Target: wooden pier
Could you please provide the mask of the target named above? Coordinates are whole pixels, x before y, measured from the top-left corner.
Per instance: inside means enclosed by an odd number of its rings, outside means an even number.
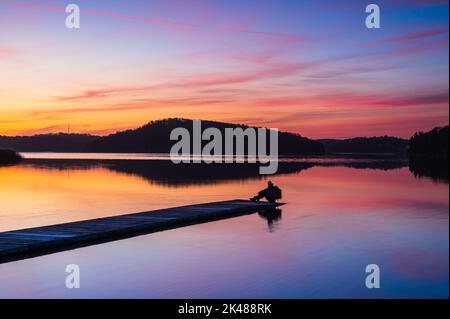
[[[233,200],[229,201],[216,202],[163,209],[152,211],[75,222],[4,232],[0,232],[0,263],[8,262],[47,254],[131,237],[205,222],[239,216],[273,208],[282,205],[281,203],[254,202],[245,200]]]

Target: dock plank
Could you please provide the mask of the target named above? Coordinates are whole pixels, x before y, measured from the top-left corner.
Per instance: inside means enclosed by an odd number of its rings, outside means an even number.
[[[209,221],[234,217],[273,208],[284,204],[281,203],[254,202],[243,200],[230,200],[232,201],[217,202],[162,209],[158,210],[145,212],[66,223],[5,232],[0,232],[0,263],[13,261],[101,243],[150,233]]]

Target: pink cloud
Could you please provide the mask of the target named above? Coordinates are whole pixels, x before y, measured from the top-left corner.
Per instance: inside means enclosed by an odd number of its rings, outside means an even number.
[[[402,107],[406,106],[427,105],[444,105],[449,103],[449,92],[436,92],[438,93],[416,95],[412,95],[407,97],[396,97],[381,99],[373,101],[374,105],[386,107]]]
[[[222,105],[230,102],[230,100],[217,98],[216,99],[210,98],[198,98],[192,97],[194,98],[154,99],[146,99],[121,103],[111,104],[99,106],[91,106],[67,108],[56,109],[42,109],[38,111],[32,111],[27,114],[34,117],[37,116],[41,116],[45,115],[56,116],[72,113],[108,112],[115,112],[150,109],[157,107],[169,108],[170,107],[185,107],[218,105],[218,104]],[[50,117],[44,117],[48,119]]]
[[[409,41],[417,40],[435,36],[448,33],[448,30],[443,28],[439,28],[437,29],[433,29],[421,31],[412,32],[401,35],[388,38],[385,39],[380,42],[384,43],[395,43]]]
[[[412,46],[408,46],[393,50],[385,54],[391,57],[400,57],[419,54],[431,51],[434,51],[443,49],[448,48],[448,39],[441,39],[437,40],[429,41],[419,43]]]
[[[111,95],[147,91],[178,88],[202,88],[214,86],[241,84],[268,79],[292,76],[297,74],[302,71],[309,70],[318,64],[313,63],[273,63],[258,67],[254,69],[241,72],[222,72],[198,74],[185,78],[176,82],[170,83],[142,86],[132,86],[112,87],[88,90],[78,95],[56,97],[60,101],[71,101],[93,99],[103,98]]]
[[[276,105],[279,107],[288,105],[320,105],[326,107],[338,107],[341,109],[350,109],[354,110],[355,106],[361,109],[379,109],[380,107],[387,108],[407,107],[418,106],[433,106],[431,105],[446,106],[449,102],[449,95],[448,91],[437,91],[428,93],[401,95],[375,94],[342,93],[330,94],[323,94],[307,97],[295,96],[272,98],[261,98],[255,100],[255,105],[268,106]]]
[[[0,60],[9,58],[15,56],[19,54],[19,51],[14,49],[4,47],[0,47]]]

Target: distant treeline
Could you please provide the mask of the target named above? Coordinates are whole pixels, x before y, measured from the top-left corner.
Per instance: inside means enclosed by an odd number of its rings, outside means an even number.
[[[395,137],[384,136],[380,137],[360,137],[341,140],[331,139],[325,139],[319,140],[325,147],[326,153],[331,154],[388,154],[405,155],[407,150],[408,140]]]
[[[60,133],[58,134],[45,134],[29,136],[18,136],[16,137],[0,136],[0,148],[14,150],[20,152],[82,152],[88,144],[100,138],[97,136],[81,134],[68,134]]]

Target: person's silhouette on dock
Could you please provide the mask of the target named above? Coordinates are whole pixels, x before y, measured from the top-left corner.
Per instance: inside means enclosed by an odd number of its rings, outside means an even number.
[[[281,199],[282,198],[282,194],[281,189],[277,186],[275,186],[270,180],[268,183],[268,187],[265,189],[257,193],[259,194],[249,199],[252,201],[258,201],[263,198],[266,198],[266,200],[272,203],[275,203],[277,199]]]

